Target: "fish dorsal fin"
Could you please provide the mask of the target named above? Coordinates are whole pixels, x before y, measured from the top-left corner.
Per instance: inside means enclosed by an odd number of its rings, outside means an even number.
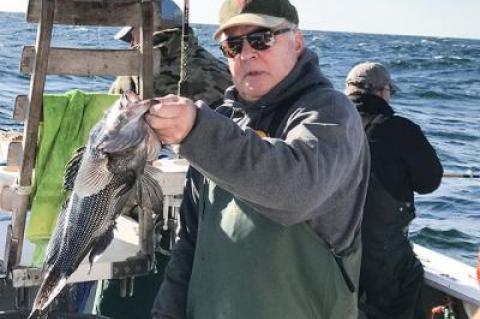
[[[108,169],[108,160],[106,157],[100,158],[95,158],[87,151],[84,156],[77,175],[73,189],[79,197],[86,197],[97,193],[106,188],[107,185],[111,182],[113,175]]]
[[[77,149],[75,153],[71,159],[69,161],[66,166],[63,186],[65,191],[72,191],[75,180],[82,160],[85,152],[86,147],[82,147],[78,149]]]
[[[150,209],[156,212],[162,211],[163,206],[163,193],[161,188],[159,184],[155,179],[155,175],[161,174],[161,171],[154,167],[150,165],[146,165],[143,175],[139,179],[137,185],[137,198],[139,206],[145,209]]]

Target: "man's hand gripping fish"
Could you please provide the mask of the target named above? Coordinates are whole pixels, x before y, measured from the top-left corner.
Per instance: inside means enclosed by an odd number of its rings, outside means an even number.
[[[149,109],[151,101],[139,101],[138,96],[131,92],[126,92],[113,106],[108,109],[101,121],[97,123],[91,131],[86,147],[79,149],[67,165],[64,182],[64,189],[72,192],[70,198],[65,204],[60,213],[55,231],[48,245],[44,266],[44,280],[36,296],[31,314],[28,318],[33,318],[41,313],[63,289],[69,276],[76,270],[83,259],[89,254],[90,266],[108,246],[112,240],[115,226],[115,220],[128,200],[135,199],[141,208],[161,212],[162,194],[160,187],[153,177],[154,168],[146,163],[157,158],[161,145],[156,136],[144,120],[144,115]]]

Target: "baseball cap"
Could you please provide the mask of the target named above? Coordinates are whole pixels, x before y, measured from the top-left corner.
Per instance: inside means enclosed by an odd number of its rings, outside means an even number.
[[[160,15],[160,29],[172,28],[176,27],[181,26],[182,22],[182,12],[178,5],[172,0],[156,0],[158,5],[161,10],[153,10]],[[132,26],[125,26],[114,35],[115,40],[121,40],[127,42],[131,42],[132,38],[131,32],[133,28]]]
[[[399,89],[393,82],[389,73],[385,66],[376,62],[370,62],[368,61],[354,66],[347,76],[346,81],[346,95],[356,94],[373,93],[383,88],[389,84],[392,96]]]
[[[234,26],[247,25],[252,25],[271,29],[276,27],[287,21],[292,23],[298,25],[299,21],[297,10],[288,0],[225,0],[221,7],[219,15],[219,26],[214,35],[214,39],[218,40],[223,31]]]

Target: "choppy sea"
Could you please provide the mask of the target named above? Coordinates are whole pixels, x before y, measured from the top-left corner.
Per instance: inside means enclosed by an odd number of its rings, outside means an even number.
[[[420,125],[437,151],[446,171],[463,173],[469,170],[480,172],[480,40],[328,32],[316,31],[305,31],[306,44],[318,53],[322,70],[332,81],[338,90],[343,90],[345,76],[354,64],[367,60],[379,61],[387,65],[401,90],[393,99],[392,105],[396,111]],[[413,241],[474,266],[480,242],[480,179],[445,178],[440,188],[432,194],[417,196],[417,217],[409,230]],[[27,24],[23,13],[0,13],[0,131],[22,131],[22,124],[11,120],[12,108],[16,94],[28,94],[29,77],[18,72],[22,45],[34,45],[36,34],[36,24]],[[110,28],[61,26],[54,29],[53,46],[95,48],[126,48],[125,44],[112,39],[118,28]],[[75,88],[87,91],[106,91],[114,78],[108,77],[47,76],[46,92],[62,92]],[[206,25],[194,25],[201,43],[218,58],[223,58],[211,36],[214,26]],[[11,218],[0,211],[0,221]]]

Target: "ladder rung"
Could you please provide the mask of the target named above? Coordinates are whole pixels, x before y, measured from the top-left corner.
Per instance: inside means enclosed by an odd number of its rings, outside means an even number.
[[[7,161],[7,166],[18,166],[20,165],[23,154],[23,149],[22,142],[19,142],[11,141],[8,146]]]
[[[139,15],[140,11],[139,0],[90,0],[86,1],[70,0],[55,0],[55,6],[54,23],[58,24],[75,25],[90,25],[113,26],[123,26],[128,25],[137,26],[140,20]],[[34,23],[39,22],[41,4],[41,0],[30,0],[27,12],[27,22]]]
[[[24,121],[29,105],[28,95],[17,95],[15,101],[14,109],[12,118],[17,121]]]
[[[136,50],[109,50],[89,49],[67,48],[50,48],[48,64],[47,74],[81,75],[88,76],[93,75],[106,76],[110,75],[114,76],[127,75],[139,75],[139,63],[141,58],[140,53]],[[29,74],[32,72],[35,60],[35,47],[26,45],[23,49],[20,67],[20,71],[25,74]],[[154,67],[158,65],[155,61]]]

